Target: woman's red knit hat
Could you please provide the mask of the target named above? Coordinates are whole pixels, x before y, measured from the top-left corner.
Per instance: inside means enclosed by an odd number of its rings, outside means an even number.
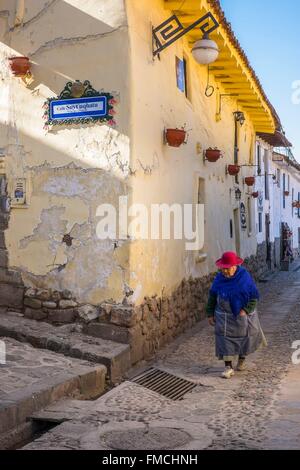
[[[232,252],[225,252],[222,257],[218,261],[217,259],[216,265],[217,267],[222,269],[226,268],[230,268],[234,266],[240,265],[244,263],[244,261],[242,258],[238,257],[236,253]]]

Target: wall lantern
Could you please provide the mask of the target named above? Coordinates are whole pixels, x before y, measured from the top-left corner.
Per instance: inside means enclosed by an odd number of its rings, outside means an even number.
[[[196,41],[192,49],[192,54],[197,63],[206,65],[210,64],[214,62],[218,59],[219,53],[219,49],[217,44],[213,40],[209,39],[209,35],[205,32],[203,39]]]
[[[238,188],[236,189],[235,190],[235,196],[236,200],[241,200],[242,194],[239,188]]]
[[[244,113],[239,111],[237,111],[233,113],[235,118],[235,120],[238,124],[239,122],[241,126],[243,126],[246,120]]]
[[[219,26],[219,24],[213,15],[209,12],[203,16],[186,28],[185,28],[176,15],[172,16],[157,27],[152,29],[153,45],[153,57],[159,56],[161,52],[182,37],[195,28],[199,27],[204,37],[200,40],[196,41],[192,49],[193,58],[200,64],[209,64],[218,59],[219,51],[217,44],[209,38],[209,34],[216,30]]]

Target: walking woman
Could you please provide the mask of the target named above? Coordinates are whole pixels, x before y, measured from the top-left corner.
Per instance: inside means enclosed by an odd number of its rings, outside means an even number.
[[[259,294],[257,288],[253,279],[246,269],[240,266],[245,262],[233,252],[226,252],[215,264],[221,270],[215,278],[209,293],[209,297],[206,310],[210,325],[215,326],[216,346],[216,354],[219,359],[225,361],[225,369],[221,377],[229,379],[234,375],[233,362],[234,358],[238,355],[238,361],[237,370],[241,371],[245,369],[245,360],[248,355],[256,351],[262,344],[267,344],[260,325],[257,310],[257,305],[259,298]]]

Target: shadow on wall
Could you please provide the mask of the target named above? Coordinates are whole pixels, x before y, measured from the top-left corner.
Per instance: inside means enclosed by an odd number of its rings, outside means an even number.
[[[109,203],[118,208],[120,196],[128,194],[129,156],[129,142],[128,122],[124,117],[127,113],[128,99],[127,94],[127,28],[123,11],[107,14],[108,22],[101,21],[101,9],[95,9],[95,17],[80,9],[66,2],[44,2],[44,7],[39,10],[35,8],[32,18],[24,20],[23,26],[11,29],[1,41],[20,55],[26,55],[36,64],[33,68],[34,82],[27,89],[20,80],[7,75],[9,85],[6,105],[7,121],[1,123],[0,135],[7,144],[5,148],[8,172],[8,188],[11,193],[16,178],[26,178],[28,206],[23,209],[12,209],[9,226],[5,233],[6,246],[9,256],[9,266],[21,273],[26,286],[61,290],[68,289],[82,302],[97,304],[105,300],[120,302],[125,298],[129,241],[99,240],[96,233],[97,222],[96,211],[100,204]],[[48,132],[43,131],[43,104],[46,98],[59,95],[68,80],[89,80],[95,89],[109,91],[117,90],[122,95],[122,104],[116,117],[118,128],[113,129],[105,125],[81,125],[59,126]],[[4,46],[4,54],[7,58],[12,52]],[[117,71],[121,65],[123,72],[122,77]]]

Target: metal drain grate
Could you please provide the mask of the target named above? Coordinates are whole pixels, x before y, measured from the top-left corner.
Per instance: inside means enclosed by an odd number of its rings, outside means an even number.
[[[134,377],[131,381],[151,390],[156,392],[170,399],[175,400],[182,400],[185,394],[189,392],[199,385],[194,383],[173,375],[164,371],[155,368],[151,368],[136,377]]]

